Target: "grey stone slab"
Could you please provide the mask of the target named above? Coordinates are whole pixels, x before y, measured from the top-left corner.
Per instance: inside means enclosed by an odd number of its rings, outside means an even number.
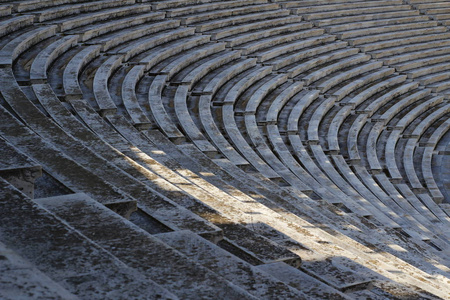
[[[0,35],[3,36],[16,31],[24,27],[26,27],[32,24],[35,17],[31,16],[18,16],[13,18],[9,18],[0,22]]]
[[[182,299],[194,299],[210,297],[214,298],[253,299],[249,294],[194,262],[126,220],[120,217],[94,201],[81,195],[75,195],[68,197],[56,197],[38,200],[38,203],[58,216],[126,264],[144,274],[163,287],[171,291]]]
[[[78,41],[78,36],[69,36],[71,35],[60,38],[56,41],[41,51],[34,59],[31,65],[30,70],[30,81],[34,83],[46,81],[47,77],[47,71],[51,64],[62,54],[68,50],[76,45]]]
[[[65,33],[72,34],[79,34],[80,38],[80,41],[85,42],[96,37],[113,32],[113,31],[122,30],[130,27],[137,26],[155,21],[164,19],[165,13],[152,12],[145,14],[139,15],[126,18],[115,19],[111,21],[103,23],[90,25],[85,26],[67,31]]]
[[[11,67],[13,63],[18,57],[21,54],[32,46],[43,40],[56,34],[56,26],[47,26],[43,27],[38,27],[31,30],[13,39],[1,48],[0,53],[0,66],[6,66]]]
[[[7,247],[2,243],[0,243],[0,254],[2,258],[0,262],[0,268],[2,275],[0,278],[0,298],[10,300],[19,299],[26,299],[30,298],[35,299],[80,299],[69,292],[36,268],[29,262],[25,260],[16,253]]]
[[[132,15],[138,15],[144,13],[150,12],[151,8],[150,6],[136,5],[132,5],[129,4],[135,4],[132,2],[124,3],[125,4],[130,5],[112,9],[103,9],[99,11],[89,12],[83,13],[82,15],[78,15],[74,17],[66,17],[62,20],[57,20],[51,23],[55,23],[58,25],[61,32],[65,32],[69,30],[83,26],[108,20],[117,18],[121,18]]]
[[[61,286],[81,298],[98,299],[113,299],[119,297],[137,297],[145,295],[148,300],[158,296],[168,299],[176,299],[171,294],[149,279],[123,264],[118,259],[96,245],[63,223],[54,216],[34,203],[19,192],[10,187],[1,179],[1,190],[0,202],[1,208],[0,234],[5,245],[27,260]]]
[[[96,71],[94,77],[93,81],[92,90],[100,112],[102,115],[116,112],[117,108],[109,92],[108,86],[108,82],[113,73],[123,66],[122,62],[124,58],[123,55],[112,55],[99,66]]]
[[[137,99],[136,93],[135,89],[140,79],[144,76],[145,66],[134,66],[125,76],[122,83],[121,91],[122,101],[124,105],[127,112],[131,118],[133,125],[140,129],[148,129],[151,125],[150,121],[141,107]]]
[[[127,5],[134,4],[136,0],[113,0],[111,1],[105,0],[101,1],[96,1],[85,3],[72,3],[69,5],[64,5],[60,6],[50,7],[46,9],[37,11],[33,11],[33,14],[36,14],[38,22],[43,22],[54,19],[61,18],[72,15],[109,8]]]
[[[259,299],[270,299],[274,298],[293,299],[308,299],[304,294],[291,288],[272,277],[259,270],[258,268],[251,265],[213,244],[204,240],[192,233],[187,231],[174,232],[155,235],[160,239],[185,255],[242,288]]]
[[[101,47],[98,45],[94,45],[83,48],[74,56],[71,59],[66,66],[63,73],[63,81],[64,95],[66,100],[75,99],[80,99],[83,95],[78,79],[81,71],[90,61],[100,55],[100,51]]]
[[[281,262],[280,262],[257,266],[259,269],[275,277],[296,289],[302,291],[310,299],[351,299],[338,290],[299,270]]]

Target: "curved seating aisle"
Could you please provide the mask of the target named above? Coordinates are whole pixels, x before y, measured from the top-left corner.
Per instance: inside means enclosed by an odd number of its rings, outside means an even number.
[[[435,163],[446,158],[448,147],[443,144],[449,131],[447,94],[448,28],[431,5],[396,0],[368,1],[278,1],[256,0],[239,1],[181,0],[149,1],[122,0],[89,2],[78,0],[44,1],[26,0],[0,6],[0,149],[11,156],[6,164],[0,164],[0,202],[5,208],[0,226],[1,250],[28,260],[27,275],[42,274],[40,294],[87,299],[114,298],[117,292],[132,298],[136,292],[149,298],[286,299],[447,299],[450,294],[448,287],[449,219],[442,176]],[[33,239],[26,231],[32,229],[14,224],[31,216],[49,240]],[[92,267],[92,276],[103,271],[93,290],[86,277],[77,271],[81,265]],[[31,199],[17,190],[24,179],[42,199]],[[1,298],[19,294],[14,281],[7,278],[7,286],[0,292]],[[42,168],[42,178],[22,176],[30,163]],[[121,287],[113,291],[103,279],[111,278]],[[103,255],[101,264],[90,256],[73,252]],[[71,250],[60,245],[62,239],[71,239]],[[57,264],[55,258],[69,260],[70,264]],[[13,199],[19,209],[14,209],[8,199]]]

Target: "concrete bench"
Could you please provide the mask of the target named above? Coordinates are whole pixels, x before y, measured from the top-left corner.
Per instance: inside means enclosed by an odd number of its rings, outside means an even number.
[[[206,22],[210,20],[215,20],[217,19],[249,14],[259,12],[273,11],[279,9],[279,4],[273,4],[269,3],[267,4],[257,5],[253,5],[238,7],[233,7],[233,5],[229,8],[218,10],[201,13],[196,13],[189,16],[181,17],[182,25],[188,25],[202,22]],[[235,3],[238,5],[242,4],[242,2],[236,1]],[[229,2],[224,2],[225,6]]]
[[[257,298],[270,296],[279,297],[303,299],[307,299],[306,295],[277,280],[254,266],[234,256],[230,256],[228,252],[215,245],[200,238],[190,232],[185,231],[181,232],[163,233],[155,236],[179,251],[194,261],[215,272],[232,283],[243,288]],[[198,247],[201,247],[201,252],[198,251]]]
[[[31,65],[30,70],[30,81],[33,83],[41,83],[47,80],[47,71],[50,65],[62,54],[76,45],[78,41],[78,36],[72,36],[68,35],[56,41],[41,51],[34,59]]]
[[[363,109],[364,113],[367,113],[370,117],[379,109],[394,98],[411,91],[415,89],[419,86],[419,84],[414,82],[411,82],[390,91],[380,97],[376,99]]]
[[[119,69],[122,65],[123,60],[123,56],[118,55],[111,56],[102,63],[95,73],[92,87],[95,99],[97,103],[100,114],[103,115],[117,112],[117,107],[111,96],[109,91],[108,84],[110,78],[115,71]]]
[[[276,125],[277,123],[278,117],[284,105],[295,95],[302,91],[303,87],[303,82],[295,82],[278,95],[270,105],[265,120],[267,124],[271,124]]]
[[[389,76],[394,73],[395,69],[391,68],[382,68],[380,70],[363,76],[358,79],[348,83],[337,90],[332,92],[332,96],[336,98],[336,101],[340,101],[344,98],[358,89],[373,82]],[[406,75],[405,78],[406,80]]]
[[[89,199],[74,196],[69,198],[54,197],[40,200],[39,204],[51,211],[97,244],[111,253],[123,262],[181,298],[190,298],[194,296],[207,297],[219,297],[227,295],[252,299],[247,293],[233,286],[228,282],[207,269],[199,265],[157,238],[151,235],[132,223],[117,216],[113,213]],[[192,282],[197,282],[195,288],[183,286],[186,279]],[[168,261],[177,261],[171,268],[167,267]],[[102,220],[93,227],[92,220]],[[170,282],[166,278],[171,278]]]
[[[189,139],[203,152],[207,153],[210,152],[214,153],[217,152],[216,148],[208,141],[193,120],[189,112],[189,109],[187,105],[188,99],[189,86],[185,85],[182,85],[177,88],[174,98],[174,107],[175,111],[178,121]]]
[[[137,15],[150,12],[151,8],[148,6],[136,5],[117,8],[107,9],[90,13],[83,13],[81,16],[79,15],[72,17],[67,17],[61,20],[56,20],[50,23],[58,25],[60,32],[65,32],[82,26],[91,25],[94,23],[104,22],[108,20],[122,18],[132,15]],[[104,24],[97,24],[97,26],[104,26]],[[119,23],[122,21],[120,19]]]
[[[206,44],[196,48],[190,50],[185,53],[181,53],[177,58],[166,65],[162,69],[151,71],[166,75],[168,81],[172,79],[172,77],[186,67],[202,59],[225,50],[225,43],[215,43],[211,44]]]
[[[160,296],[166,299],[172,298],[172,294],[151,280],[120,262],[111,253],[100,247],[41,207],[22,195],[14,189],[9,187],[1,179],[2,191],[1,198],[10,200],[2,202],[2,216],[1,220],[2,242],[37,268],[45,271],[56,283],[61,285],[65,290],[57,288],[56,296],[71,299],[79,298],[101,299],[108,296],[117,297],[135,297],[138,290],[149,295]],[[20,226],[15,225],[18,219],[22,220]],[[80,251],[90,254],[88,255],[80,255]],[[117,286],[111,287],[112,281]],[[87,277],[79,275],[84,273]],[[44,231],[47,235],[43,236]],[[36,295],[43,296],[44,290],[41,295]],[[45,280],[44,276],[41,280]],[[72,281],[76,278],[76,282]]]
[[[34,161],[22,153],[12,145],[0,137],[0,147],[2,154],[2,160],[0,163],[0,176],[11,184],[25,195],[32,199],[34,198],[34,184],[36,179],[42,176],[42,167]]]
[[[0,22],[0,36],[4,36],[8,34],[19,30],[25,27],[32,25],[34,20],[33,16],[16,16],[18,17],[9,18]]]
[[[437,21],[427,21],[423,22],[418,22],[402,24],[389,25],[365,28],[361,29],[344,31],[337,34],[340,39],[350,39],[349,43],[352,45],[355,45],[367,43],[373,40],[384,40],[394,38],[398,38],[403,36],[407,36],[418,35],[424,33],[421,31],[425,31],[430,27],[434,27],[438,26]]]
[[[152,82],[150,86],[148,98],[151,112],[153,118],[160,128],[169,139],[176,141],[182,141],[185,139],[184,135],[175,125],[167,113],[163,103],[162,96],[162,92],[165,87],[167,79],[167,75],[158,75]]]
[[[13,63],[22,53],[26,51],[32,46],[56,34],[56,26],[47,26],[43,27],[38,27],[31,30],[25,33],[20,35],[6,43],[0,51],[0,66],[7,67],[11,67]]]
[[[203,22],[194,24],[197,32],[205,32],[234,25],[250,22],[254,22],[262,20],[272,19],[289,16],[289,11],[285,10],[274,10],[270,11],[256,13],[252,13],[248,14],[231,17],[208,21]]]
[[[210,36],[189,36],[182,38],[154,47],[150,53],[139,60],[139,64],[145,65],[147,72],[156,65],[162,61],[170,57],[178,54],[185,51],[189,51],[189,49],[208,43],[210,40]]]
[[[366,29],[365,28],[366,33],[362,36],[357,37],[348,39],[350,45],[354,46],[370,44],[371,43],[385,41],[395,40],[408,38],[413,39],[414,37],[433,34],[442,33],[446,31],[446,28],[441,26],[438,27],[428,23],[428,27],[423,28],[415,29],[411,26],[407,29],[402,30],[401,28],[392,32],[383,33],[375,32],[373,33]],[[381,29],[380,32],[384,32]]]
[[[405,45],[405,47],[411,44],[419,44],[419,46],[412,45],[410,49],[417,50],[421,49],[420,43],[447,39],[450,37],[450,33],[444,32],[441,33],[431,34],[420,36],[415,36],[398,39],[389,40],[365,44],[360,47],[362,51],[367,52],[371,52],[373,51],[391,47],[398,47],[398,45]],[[403,48],[404,50],[402,53],[407,49]]]
[[[104,0],[100,1],[96,1],[84,3],[56,6],[43,10],[30,12],[36,16],[36,22],[43,22],[54,19],[61,18],[72,15],[79,14],[102,9],[134,4],[136,2],[133,0]]]
[[[361,54],[356,54],[356,55],[345,58],[327,66],[319,69],[301,78],[301,80],[305,82],[305,85],[310,85],[314,82],[331,74],[341,69],[356,65],[360,63],[368,61],[371,57],[369,55]],[[297,73],[293,73],[293,75]]]
[[[341,83],[350,79],[364,74],[373,72],[379,69],[383,66],[383,62],[370,62],[368,63],[364,63],[348,70],[343,72],[339,72],[339,74],[321,81],[316,83],[316,88],[321,90],[322,94],[330,90]]]
[[[279,70],[285,67],[307,58],[311,57],[336,50],[344,48],[347,46],[347,42],[333,42],[335,43],[330,43],[320,46],[312,48],[308,48],[304,50],[298,50],[291,54],[286,54],[279,56],[281,57],[271,59],[264,62],[265,65],[269,65],[273,66],[274,70]]]
[[[150,121],[142,109],[137,99],[136,92],[136,87],[140,79],[144,76],[145,68],[144,66],[134,66],[126,75],[122,83],[121,92],[121,96],[123,104],[134,126],[139,129],[148,129],[151,125]]]
[[[376,84],[371,86],[370,88],[365,89],[361,92],[347,101],[342,103],[344,104],[342,105],[349,105],[353,107],[354,108],[358,106],[375,94],[380,92],[391,87],[395,86],[400,83],[402,83],[406,80],[406,76],[405,75],[401,75],[399,76],[391,77]]]
[[[125,29],[130,27],[137,26],[147,23],[150,23],[156,21],[165,19],[165,14],[157,12],[149,12],[151,13],[141,14],[132,17],[128,17],[117,19],[112,20],[105,22],[89,25],[81,27],[66,31],[65,33],[70,34],[79,34],[81,42],[85,42],[96,37],[116,31]]]
[[[241,9],[246,6],[267,4],[267,0],[252,0],[248,1],[226,1],[224,2],[216,1],[205,3],[199,3],[198,5],[194,5],[182,6],[166,10],[166,16],[172,18],[188,15],[194,15],[195,18],[196,14],[201,14],[206,12],[222,10],[233,10],[233,13],[237,9]]]
[[[332,42],[337,38],[334,36],[320,35],[322,36],[313,37],[300,41],[288,44],[288,45],[273,48],[256,54],[259,62],[264,62],[270,59],[278,57],[284,54],[301,50],[309,47],[318,46],[324,44],[328,42]]]
[[[264,20],[235,26],[231,26],[207,32],[211,35],[211,40],[219,40],[227,42],[227,47],[232,47],[249,41],[250,38],[254,39],[277,34],[279,32],[292,32],[299,29],[303,29],[307,23],[300,23],[302,18],[298,16],[286,16],[286,17]],[[225,39],[230,36],[235,36],[232,38]]]
[[[224,65],[241,57],[241,51],[228,51],[223,54],[212,59],[204,63],[193,69],[185,76],[180,80],[172,80],[172,83],[179,83],[187,85],[191,87],[195,85],[200,79],[209,73],[223,65]]]
[[[249,42],[244,43],[238,46],[232,47],[235,49],[241,49],[245,56],[261,50],[272,47],[276,47],[278,45],[288,43],[323,34],[324,31],[321,29],[307,29],[305,30],[299,29],[299,32],[290,33],[282,35],[282,34],[277,35],[274,37],[271,36],[267,38],[259,39],[255,41]],[[254,37],[250,37],[246,40],[249,41],[254,40]],[[265,30],[264,32],[266,33],[269,31]],[[311,24],[306,24],[311,26]]]
[[[66,100],[77,99],[83,97],[83,93],[80,86],[78,79],[81,72],[84,67],[92,60],[100,55],[101,46],[95,45],[83,48],[75,55],[71,59],[66,66],[63,73],[63,80],[64,96]]]
[[[354,36],[354,35],[358,36],[365,29],[373,30],[372,27],[383,28],[385,27],[394,29],[395,31],[396,26],[404,26],[409,23],[410,24],[425,22],[429,21],[429,18],[426,16],[415,15],[413,16],[396,16],[392,18],[383,18],[371,20],[361,21],[358,22],[358,29],[355,29],[355,23],[353,22],[338,24],[331,25],[326,27],[326,31],[329,33],[333,33],[340,34],[343,38],[348,37]]]

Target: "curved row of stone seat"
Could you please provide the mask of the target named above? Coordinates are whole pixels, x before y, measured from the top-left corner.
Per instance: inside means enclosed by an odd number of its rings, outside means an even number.
[[[372,167],[372,171],[381,171],[381,167],[379,164],[376,149],[376,142],[381,132],[386,124],[386,117],[393,114],[395,111],[399,111],[401,106],[397,105],[392,107],[391,111],[388,111],[381,116],[381,119],[377,119],[380,117],[372,117],[372,122],[377,121],[369,132],[366,146],[362,145],[367,157],[368,166]],[[366,112],[359,116],[354,120],[353,125],[349,130],[348,140],[349,158],[354,162],[359,162],[362,158],[357,151],[359,147],[357,143],[360,132],[363,128],[367,119]],[[415,98],[413,96],[405,98],[403,102],[399,101],[398,103],[403,103],[405,106],[416,100],[418,95],[422,97],[427,95],[426,91],[416,93]],[[432,99],[430,103],[436,104],[443,101],[441,97],[436,99]],[[368,96],[380,91],[380,88],[375,88],[377,85],[373,85],[374,91],[369,93]],[[341,116],[337,115],[340,126],[342,126],[342,122],[346,116]],[[348,116],[351,110],[345,108],[341,110]],[[384,94],[387,95],[391,94],[391,97],[397,94],[394,89],[392,92]],[[393,168],[393,164],[388,164],[388,167]],[[336,144],[332,149],[336,152]],[[382,100],[379,95],[377,101]],[[374,111],[369,110],[371,115]],[[377,168],[373,166],[377,164]],[[364,110],[360,111],[364,113]],[[384,85],[379,85],[381,87]],[[377,102],[372,102],[372,104]]]
[[[164,81],[161,86],[161,97],[167,102],[162,106],[168,111],[176,113],[169,117],[172,123],[184,124],[185,128],[189,128],[189,130],[184,130],[179,132],[184,136],[185,132],[187,137],[186,141],[191,141],[190,136],[194,136],[200,132],[193,132],[189,133],[193,125],[200,123],[197,121],[202,119],[198,117],[195,117],[195,113],[193,113],[191,105],[186,105],[187,101],[201,101],[197,98],[207,97],[203,101],[207,104],[212,102],[212,100],[221,94],[225,95],[224,91],[228,90],[219,87],[225,84],[230,77],[235,76],[255,63],[253,59],[245,60],[239,59],[238,61],[243,63],[238,66],[242,66],[245,69],[236,69],[236,71],[227,71],[227,68],[233,64],[228,61],[238,59],[238,54],[232,54],[224,53],[224,55],[214,53],[223,50],[222,46],[211,45],[212,52],[207,52],[197,51],[197,49],[203,48],[207,48],[210,46],[200,46],[196,45],[196,42],[193,42],[193,49],[178,55],[178,50],[171,53],[162,51],[161,53],[166,53],[161,55],[168,61],[158,65],[151,66],[144,62],[142,66],[128,67],[121,62],[114,66],[107,66],[104,68],[106,72],[102,79],[103,83],[102,84],[104,88],[106,84],[106,92],[115,88],[116,84],[120,82],[119,89],[122,89],[123,93],[119,92],[116,96],[112,93],[114,101],[118,104],[119,113],[124,115],[128,118],[133,107],[129,106],[128,113],[125,109],[125,102],[122,100],[127,93],[130,97],[127,98],[133,98],[130,103],[134,104],[137,108],[139,103],[146,103],[141,101],[142,97],[137,91],[142,90],[142,86],[152,81],[152,76],[159,74],[166,68],[167,74],[162,73],[165,76]],[[274,76],[276,75],[270,75],[271,68],[267,68],[268,72],[266,75],[259,75],[260,78],[256,77],[254,81],[250,80],[252,84],[243,84],[241,92],[237,88],[238,93],[236,96],[241,96],[237,102],[241,107],[238,113],[242,112],[245,114],[246,106],[242,106],[242,103],[247,103],[248,100],[253,99],[252,101],[248,102],[247,106],[249,107],[248,114],[244,116],[244,122],[236,123],[236,128],[245,133],[241,126],[247,123],[249,128],[254,128],[259,117],[257,113],[261,105],[270,94],[271,92],[287,85],[286,75]],[[85,98],[90,99],[89,103],[93,103],[92,92],[88,90],[92,87],[91,83],[92,79],[89,79],[91,75],[99,67],[103,63],[104,59],[98,55],[94,55],[95,59],[90,63],[90,59],[82,60],[84,65],[79,65],[74,68],[77,73],[75,80],[77,83],[80,79],[79,89],[82,90],[82,94]],[[336,65],[328,68],[330,74],[326,75],[335,74],[330,72],[345,70],[342,80],[349,80],[353,77],[363,74],[372,70],[377,69],[381,66],[379,63],[367,64],[363,62],[365,58],[353,64],[349,61],[349,63],[343,62],[336,62]],[[283,233],[296,238],[293,238],[298,241],[305,239],[300,237],[293,228],[285,229],[282,225],[276,224],[262,216],[257,218],[263,224],[268,224],[262,227],[263,228],[269,225],[281,231],[277,233],[279,234]],[[203,86],[207,86],[207,82],[202,82],[202,77],[210,79],[214,77],[214,74],[222,74],[224,77],[218,79],[216,84],[210,86],[211,93],[217,92],[216,95],[211,95],[206,94],[196,98],[195,93],[201,93]],[[314,255],[308,254],[303,251],[299,251],[298,253],[302,253],[306,259],[306,263],[304,267],[309,272],[315,273],[318,277],[327,276],[323,274],[318,275],[321,271],[315,269]],[[343,280],[335,280],[338,278],[333,276],[328,276],[333,283],[332,285],[343,290],[350,286],[354,285],[356,281],[355,278],[351,279],[351,276]],[[124,126],[129,123],[123,119],[118,118],[113,114],[109,115],[105,115],[105,118],[114,126],[116,130],[119,130],[121,124]],[[129,58],[135,62],[140,63],[138,58],[143,58],[146,51],[159,46],[157,44],[147,48],[143,48],[137,52],[129,54]],[[328,81],[329,78],[324,78],[323,81],[328,83],[322,92],[329,91],[333,92],[339,88],[339,79]],[[316,252],[326,254],[324,257],[331,255],[322,247],[315,243],[307,241],[307,245]],[[424,284],[419,282],[413,275],[410,279],[417,285],[427,289],[433,290],[434,283],[428,283]],[[328,235],[324,235],[318,230],[314,230],[317,237],[321,236],[325,239],[331,239],[335,244],[343,246],[344,243],[335,239]],[[159,131],[154,131],[151,133],[147,131],[147,137],[151,140],[161,142],[161,137]],[[312,76],[312,80],[305,80],[306,84],[314,83],[319,87],[320,82],[316,82],[323,79],[322,77]],[[385,256],[379,256],[380,260],[389,265],[391,260],[395,260],[394,256],[387,255]],[[246,143],[250,142],[255,143],[255,141],[262,142],[265,137],[261,136],[250,136]],[[189,144],[177,146],[185,152],[192,151],[188,153],[195,153],[195,148],[189,148]],[[240,219],[242,215],[235,210],[228,211],[229,216],[234,216],[236,221]],[[267,159],[267,155],[271,156],[269,147],[265,147],[266,154],[263,154],[257,147],[257,151],[260,156]],[[351,233],[350,235],[361,242],[365,241],[362,235],[355,233]],[[262,209],[269,217],[273,214],[261,206],[257,206],[259,209],[248,207],[249,210],[255,210]],[[359,248],[360,246],[351,239],[347,239],[343,239],[351,244],[354,250]],[[369,258],[369,257],[363,254],[363,258],[356,260],[366,266]],[[227,237],[226,241],[232,243],[229,239],[232,235],[235,239],[237,237],[233,235],[233,229],[224,234]],[[223,194],[219,197],[223,197],[229,201],[230,205],[239,203]],[[163,144],[165,149],[176,147],[167,140]],[[87,109],[86,102],[78,100],[70,100],[75,105],[83,104]],[[121,132],[126,138],[134,129],[129,126],[127,131]],[[178,104],[173,111],[171,105],[175,104],[174,100],[174,96],[178,94]],[[196,193],[194,188],[186,192],[187,194],[198,195],[193,197],[200,197],[200,195]],[[183,82],[182,80],[190,74],[193,74],[197,72],[198,75],[191,75],[193,79]],[[301,224],[303,221],[297,217],[290,216],[291,220]],[[217,205],[210,197],[209,201],[207,197],[202,200],[210,203],[210,205]],[[326,106],[320,115],[325,115],[332,106]],[[168,83],[180,84],[178,83],[186,84],[173,88],[172,86],[165,84]],[[353,257],[349,252],[339,250],[344,256]],[[51,87],[55,88],[58,84],[52,83],[54,76],[53,74],[50,79]],[[224,213],[230,208],[228,208],[217,206],[217,208]],[[252,199],[246,198],[243,194],[240,198],[244,201],[255,201]],[[249,97],[252,90],[258,91],[255,97]],[[188,206],[190,210],[194,211],[197,209],[187,203],[183,203]],[[143,116],[148,109],[144,109],[141,105],[140,110]],[[404,264],[404,266],[412,271],[416,272],[418,269],[409,269],[411,268],[408,264]],[[345,219],[349,222],[355,222],[352,216]],[[426,268],[432,271],[435,267],[428,264]],[[88,126],[93,126],[92,119],[89,118],[85,120],[89,120]],[[375,269],[385,275],[389,274],[380,269]],[[232,109],[232,106],[225,104],[222,108],[223,111],[227,106]],[[150,76],[143,76],[146,71],[150,71]],[[172,64],[173,67],[165,68],[173,62],[177,61],[178,58],[178,62]],[[54,67],[49,73],[58,73]],[[322,262],[321,266],[324,268],[322,271],[326,269],[326,264]],[[265,228],[263,232],[268,235],[270,231],[265,231],[269,228]],[[225,122],[224,128],[226,130],[221,133],[228,133]],[[201,189],[207,190],[205,184],[205,187],[202,182]],[[95,117],[95,112],[91,110],[90,115]],[[71,131],[70,126],[66,126],[65,130]],[[437,266],[439,264],[440,258],[436,257]],[[336,216],[327,215],[337,221]],[[356,222],[357,226],[363,226],[361,222]],[[39,88],[39,85],[32,86],[35,90]],[[252,70],[255,71],[262,68],[259,66]],[[434,254],[430,252],[427,254],[432,258]],[[103,154],[106,150],[99,150],[98,152]],[[252,221],[248,224],[249,228],[252,228]],[[135,154],[132,160],[138,160]],[[241,222],[246,220],[244,216],[242,216]],[[88,143],[90,139],[95,140],[91,137],[85,141]],[[340,272],[344,270],[341,263]],[[128,51],[124,51],[122,54],[127,55]],[[58,101],[57,97],[53,97],[54,101]],[[191,39],[188,34],[186,41]],[[121,45],[115,45],[113,46],[120,46],[115,49],[120,49]],[[259,91],[260,88],[267,86],[267,89],[265,88]],[[242,102],[242,97],[248,99]],[[321,126],[315,125],[311,127],[315,127],[319,128]],[[227,170],[233,170],[230,165]],[[305,223],[305,228],[311,225]],[[44,94],[43,98],[47,98],[48,95]],[[221,101],[214,100],[213,104]],[[97,130],[96,134],[101,135],[101,133]],[[400,251],[393,251],[400,256],[400,254],[396,252],[402,252]],[[189,94],[189,90],[192,90],[193,94]],[[57,62],[56,65],[61,65],[61,62]],[[141,177],[137,177],[144,181],[146,180]],[[67,121],[62,121],[61,126],[66,122]],[[153,151],[158,151],[156,146]],[[161,143],[157,147],[163,147]],[[406,247],[410,247],[405,244],[401,244]],[[380,245],[380,247],[386,247],[386,245]],[[333,260],[338,266],[337,260]],[[207,63],[204,67],[201,64]],[[184,118],[189,116],[187,115],[190,114],[190,118]],[[289,216],[289,213],[282,215]],[[358,249],[357,253],[362,254]],[[188,60],[190,56],[193,60]],[[63,151],[68,151],[65,147]],[[233,84],[228,85],[232,88]],[[360,55],[359,57],[363,58],[364,56]],[[93,143],[91,142],[91,147],[93,147]],[[169,188],[170,184],[165,186]],[[257,134],[256,130],[252,131]],[[76,52],[72,50],[72,54]],[[354,64],[360,64],[356,66],[356,68]],[[355,68],[355,72],[351,70]],[[50,85],[46,87],[50,89]],[[118,121],[122,119],[122,123]],[[82,138],[80,134],[78,138]],[[302,217],[306,217],[303,213]],[[339,227],[341,231],[343,227]],[[22,71],[17,72],[22,74]],[[215,122],[214,117],[212,122]],[[343,224],[338,226],[345,226]],[[295,49],[294,47],[289,49]],[[81,112],[82,110],[76,110]],[[266,141],[266,145],[269,145]],[[196,154],[200,156],[200,153]],[[136,176],[140,176],[137,173]],[[401,262],[398,259],[397,262]],[[250,74],[251,69],[248,73]],[[272,79],[273,83],[270,82]],[[113,113],[113,111],[108,112]],[[256,129],[258,129],[256,125]],[[279,158],[273,157],[277,159]],[[269,165],[271,165],[270,161]],[[122,164],[123,168],[124,164]],[[294,193],[298,193],[298,191]],[[378,280],[380,280],[378,276]]]
[[[408,2],[416,9],[420,11],[424,14],[431,17],[436,20],[443,25],[449,26],[449,19],[450,7],[447,1],[440,1],[436,3],[432,3],[425,1],[417,0],[413,0]]]

